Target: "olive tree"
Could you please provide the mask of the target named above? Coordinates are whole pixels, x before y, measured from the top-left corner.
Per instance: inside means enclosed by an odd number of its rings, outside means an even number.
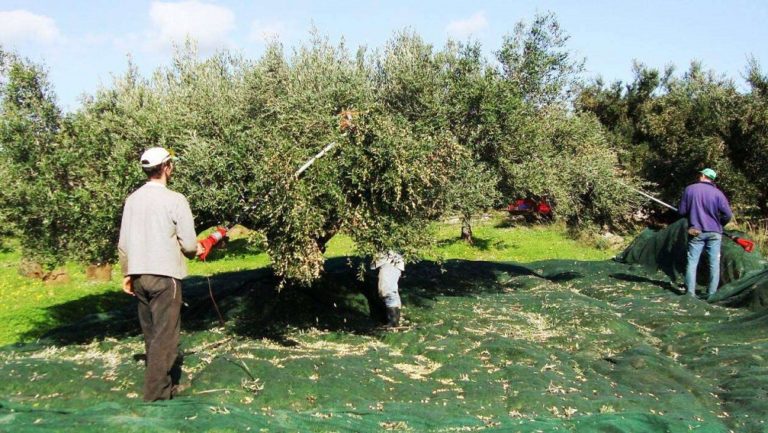
[[[573,54],[566,46],[569,37],[561,28],[554,13],[537,14],[532,23],[528,24],[523,21],[517,23],[512,34],[505,36],[497,57],[501,65],[503,75],[510,87],[520,98],[537,107],[545,107],[552,104],[569,100],[573,93],[578,87],[580,74],[583,70],[585,60],[573,58]]]
[[[752,193],[748,196],[749,204],[758,208],[762,217],[768,216],[768,174],[765,169],[768,164],[768,76],[763,72],[755,59],[750,59],[747,71],[747,76],[750,87],[749,93],[743,96],[740,113],[732,142],[731,153],[734,165],[739,168],[751,187]]]
[[[481,107],[487,120],[484,124],[482,138],[477,148],[482,149],[481,157],[497,170],[500,179],[499,190],[509,199],[524,197],[547,198],[553,205],[554,216],[562,218],[572,227],[582,227],[588,224],[621,226],[636,200],[623,184],[635,184],[634,180],[620,169],[614,143],[594,116],[575,113],[571,110],[572,93],[580,87],[583,61],[574,58],[566,46],[568,38],[553,14],[538,15],[531,24],[519,23],[512,34],[505,37],[501,48],[497,53],[498,71],[484,74],[492,80],[487,89],[488,96]]]
[[[1,53],[0,58],[0,75],[2,82],[0,89],[0,165],[3,173],[2,214],[9,218],[20,236],[24,256],[50,269],[61,263],[67,250],[67,241],[75,228],[69,214],[70,207],[78,205],[71,193],[77,182],[70,168],[79,163],[78,154],[62,140],[61,133],[63,119],[48,81],[46,72],[42,68],[11,53]]]
[[[419,109],[419,101],[396,99],[397,90],[404,86],[419,94],[417,89],[427,84],[418,77],[406,82],[385,73],[382,65],[394,59],[385,55],[383,63],[374,61],[360,53],[353,58],[348,55],[343,45],[333,46],[323,39],[314,38],[310,46],[297,50],[290,61],[281,60],[276,47],[257,66],[250,83],[252,102],[249,109],[258,130],[263,132],[268,142],[259,167],[268,188],[257,195],[264,198],[251,214],[252,222],[264,231],[277,271],[305,282],[316,277],[321,270],[325,243],[342,229],[352,236],[360,253],[369,255],[384,249],[394,248],[413,258],[431,239],[427,224],[445,211],[447,184],[464,153],[450,132],[434,127]],[[300,180],[293,177],[294,169],[328,142],[339,143],[331,154],[318,162]],[[352,112],[352,127],[340,130],[338,114],[342,111]],[[384,89],[392,90],[389,101],[384,98]]]
[[[483,104],[490,95],[487,91],[489,81],[485,75],[487,65],[481,56],[480,46],[450,41],[442,50],[436,51],[416,34],[406,31],[396,34],[377,61],[375,79],[377,96],[388,110],[407,119],[414,128],[436,134],[450,134],[463,151],[456,155],[462,157],[446,176],[445,212],[459,215],[462,223],[461,235],[464,240],[472,242],[471,217],[477,212],[491,207],[498,199],[498,177],[493,169],[483,163],[482,151],[484,124],[488,119],[484,117]]]
[[[695,62],[682,74],[678,76],[670,66],[662,72],[638,63],[635,67],[635,79],[625,86],[615,83],[608,88],[599,82],[587,87],[578,99],[577,106],[579,110],[595,113],[614,139],[620,151],[622,165],[624,169],[657,185],[655,191],[662,199],[673,202],[678,200],[684,187],[695,180],[699,170],[705,167],[713,167],[718,173],[718,182],[733,202],[745,204],[755,201],[759,188],[746,168],[761,159],[758,129],[752,129],[752,119],[760,119],[760,104],[750,104],[746,101],[759,101],[759,91],[753,91],[749,96],[740,95],[733,81],[704,68],[701,64]]]
[[[457,161],[465,155],[450,132],[419,127],[417,123],[376,100],[373,63],[361,54],[352,58],[342,44],[335,46],[317,36],[287,57],[278,43],[270,47],[262,58],[251,64],[224,53],[207,60],[199,60],[190,49],[179,51],[172,66],[159,71],[145,82],[133,79],[130,74],[111,89],[104,89],[85,108],[79,130],[95,148],[110,149],[106,161],[127,161],[101,180],[114,186],[107,188],[127,195],[140,179],[135,161],[143,148],[156,144],[171,148],[182,158],[172,180],[173,187],[187,195],[200,227],[237,221],[264,233],[276,273],[303,282],[310,282],[322,271],[324,245],[341,229],[352,235],[361,253],[371,254],[384,248],[398,248],[411,257],[430,239],[427,224],[446,210],[447,180],[457,174]],[[331,141],[338,145],[298,179],[293,173],[302,163]],[[340,112],[352,113],[351,127],[339,128]],[[122,170],[131,175],[116,176]]]
[[[570,226],[577,228],[592,224],[622,227],[639,199],[629,188],[636,185],[637,181],[620,170],[616,153],[612,150],[602,127],[594,116],[587,114],[574,115],[566,110],[553,107],[532,117],[501,146],[505,156],[500,165],[509,192],[514,196],[546,197],[552,202],[554,215],[565,220]]]

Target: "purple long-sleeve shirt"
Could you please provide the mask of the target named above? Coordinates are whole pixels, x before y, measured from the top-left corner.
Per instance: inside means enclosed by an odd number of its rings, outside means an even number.
[[[714,184],[707,182],[698,182],[688,186],[684,192],[679,207],[679,214],[688,218],[690,227],[696,228],[704,232],[711,232],[722,233],[723,227],[732,217],[732,212],[727,199],[723,193]]]

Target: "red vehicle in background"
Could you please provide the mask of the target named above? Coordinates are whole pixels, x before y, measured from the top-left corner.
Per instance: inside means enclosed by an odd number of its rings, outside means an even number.
[[[518,199],[508,205],[507,209],[510,215],[520,215],[524,216],[526,220],[531,221],[538,218],[548,220],[552,219],[552,207],[546,197],[535,200],[530,198],[522,199]]]

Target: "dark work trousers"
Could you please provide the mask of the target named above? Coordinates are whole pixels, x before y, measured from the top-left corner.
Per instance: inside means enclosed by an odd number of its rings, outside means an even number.
[[[177,383],[180,375],[180,366],[177,362],[179,351],[180,319],[180,310],[182,302],[182,286],[180,281],[171,277],[152,275],[140,275],[133,278],[133,287],[138,303],[138,315],[145,341],[146,365],[144,385],[144,401],[166,400],[171,398],[172,387]]]

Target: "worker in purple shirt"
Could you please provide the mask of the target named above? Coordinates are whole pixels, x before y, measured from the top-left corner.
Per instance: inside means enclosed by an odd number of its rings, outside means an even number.
[[[702,250],[706,249],[709,260],[710,280],[708,286],[708,295],[711,296],[717,291],[720,273],[720,253],[723,228],[732,218],[732,213],[727,198],[715,185],[716,172],[708,167],[699,172],[698,182],[690,185],[684,191],[679,207],[679,213],[688,219],[689,227],[688,232],[689,236],[687,258],[687,264],[685,282],[688,295],[695,296],[697,267]]]

